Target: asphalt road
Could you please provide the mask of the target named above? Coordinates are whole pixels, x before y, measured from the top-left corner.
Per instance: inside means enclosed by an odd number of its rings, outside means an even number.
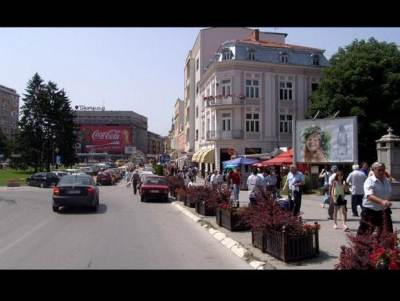
[[[250,269],[249,265],[234,255],[194,222],[168,203],[141,203],[138,196],[133,196],[132,190],[125,187],[123,182],[116,186],[100,186],[100,206],[98,212],[94,213],[81,209],[69,210],[61,214],[53,213],[51,207],[51,189],[43,189],[32,187],[8,189],[0,189],[0,269]]]

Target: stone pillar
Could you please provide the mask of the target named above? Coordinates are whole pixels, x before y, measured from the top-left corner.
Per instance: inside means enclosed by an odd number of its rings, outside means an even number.
[[[388,134],[383,136],[378,140],[376,140],[377,146],[377,153],[378,161],[384,163],[387,171],[395,180],[392,184],[392,196],[393,200],[400,200],[400,137],[393,134],[393,129],[389,127]]]

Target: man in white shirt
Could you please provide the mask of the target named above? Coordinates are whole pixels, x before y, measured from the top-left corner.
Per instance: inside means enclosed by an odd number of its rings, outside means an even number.
[[[357,234],[360,235],[367,233],[372,234],[376,228],[380,233],[383,229],[384,226],[388,232],[393,232],[393,228],[391,216],[391,209],[392,203],[390,200],[392,191],[390,182],[385,175],[385,164],[376,161],[371,167],[374,174],[366,179],[364,186],[363,208],[359,228]]]
[[[248,178],[247,180],[247,184],[249,192],[249,200],[251,205],[255,205],[258,197],[260,197],[262,193],[263,189],[263,182],[262,178],[257,175],[257,169],[254,169],[252,173]]]
[[[211,174],[210,182],[213,189],[217,189],[218,185],[218,172],[216,169],[212,175]]]
[[[294,215],[297,215],[300,211],[302,195],[302,191],[301,187],[304,186],[305,182],[305,178],[303,174],[299,171],[298,171],[296,166],[295,165],[291,165],[290,167],[290,171],[287,177],[289,192],[290,207],[293,212]]]
[[[364,194],[364,183],[367,178],[367,177],[364,172],[361,171],[358,164],[354,164],[356,165],[353,165],[353,170],[349,175],[346,180],[346,181],[350,186],[351,184],[352,204],[352,212],[354,217],[358,216],[357,206],[360,206],[362,209],[362,202]]]

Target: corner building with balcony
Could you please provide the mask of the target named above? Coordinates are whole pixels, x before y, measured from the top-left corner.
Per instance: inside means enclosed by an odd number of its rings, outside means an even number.
[[[238,155],[243,155],[272,152],[275,148],[292,146],[292,120],[304,119],[309,106],[309,96],[317,88],[322,76],[322,68],[328,66],[328,61],[324,55],[324,50],[309,47],[287,44],[285,40],[287,33],[270,33],[253,30],[246,38],[231,40],[222,43],[208,65],[199,83],[199,93],[202,97],[196,98],[195,110],[199,112],[195,124],[195,139],[198,146],[192,160],[199,163],[199,167],[203,170],[222,169],[222,162],[231,159],[232,152]],[[213,164],[208,163],[213,160]]]

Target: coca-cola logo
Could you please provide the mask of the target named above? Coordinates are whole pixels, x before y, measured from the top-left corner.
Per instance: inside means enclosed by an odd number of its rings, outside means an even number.
[[[119,140],[121,131],[119,130],[111,130],[107,131],[95,130],[92,134],[92,140]]]

